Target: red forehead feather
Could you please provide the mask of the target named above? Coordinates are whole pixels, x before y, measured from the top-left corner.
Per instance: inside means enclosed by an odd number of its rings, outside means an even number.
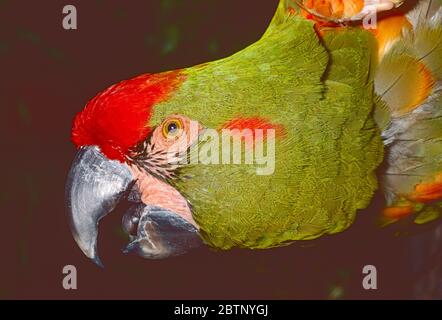
[[[224,124],[222,128],[226,129],[235,130],[233,129],[242,130],[247,129],[252,130],[254,137],[255,135],[254,130],[259,129],[265,131],[270,129],[275,130],[275,135],[278,137],[284,137],[286,134],[286,130],[282,124],[276,124],[269,121],[268,119],[256,116],[254,117],[239,117],[232,119]]]
[[[185,78],[179,71],[174,71],[158,74],[144,74],[129,80],[123,81],[110,87],[93,98],[80,113],[75,116],[72,132],[72,141],[78,147],[89,145],[97,145],[108,158],[114,160],[124,161],[124,156],[129,149],[145,138],[152,130],[148,123],[153,111],[154,105],[168,98]]]

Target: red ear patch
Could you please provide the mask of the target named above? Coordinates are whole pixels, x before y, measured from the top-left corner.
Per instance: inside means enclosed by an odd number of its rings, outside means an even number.
[[[123,161],[129,149],[145,138],[152,130],[148,123],[153,111],[153,106],[169,97],[171,93],[175,91],[186,77],[179,71],[174,71],[157,74],[144,74],[129,80],[125,80],[110,87],[93,98],[80,113],[75,116],[72,132],[72,141],[78,148],[87,145],[97,145],[109,159]]]
[[[260,117],[239,117],[230,120],[222,126],[223,129],[227,129],[234,130],[234,129],[241,130],[250,129],[253,133],[253,137],[255,137],[254,130],[259,129],[265,131],[270,129],[275,130],[276,137],[284,137],[286,134],[286,130],[282,124],[275,124],[271,122],[267,119]]]

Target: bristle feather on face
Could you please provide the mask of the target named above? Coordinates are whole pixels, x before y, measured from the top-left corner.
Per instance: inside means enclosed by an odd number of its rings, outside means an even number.
[[[148,123],[153,112],[154,105],[165,100],[175,91],[185,78],[179,70],[157,74],[144,74],[129,80],[123,81],[110,87],[93,98],[75,118],[72,133],[72,140],[77,147],[96,144],[109,159],[124,161],[129,149],[147,137],[152,130]]]
[[[169,181],[177,178],[176,172],[182,165],[182,161],[187,158],[190,147],[198,142],[198,137],[204,128],[196,122],[192,122],[191,119],[181,115],[171,115],[163,121],[161,125],[156,127],[148,137],[134,148],[130,148],[127,158],[128,162],[135,165],[144,172],[162,180]],[[175,121],[180,123],[181,130],[178,134],[170,136],[163,131],[170,123]]]

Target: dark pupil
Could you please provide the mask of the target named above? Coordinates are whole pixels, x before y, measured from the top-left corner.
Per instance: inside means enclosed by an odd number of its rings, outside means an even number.
[[[168,133],[175,133],[175,132],[178,128],[177,124],[172,122],[172,123],[169,124],[167,128]]]

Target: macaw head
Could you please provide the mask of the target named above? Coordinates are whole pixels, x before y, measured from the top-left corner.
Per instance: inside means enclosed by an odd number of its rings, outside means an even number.
[[[196,72],[185,70],[143,75],[113,85],[93,98],[75,118],[71,138],[78,150],[68,178],[67,189],[67,203],[74,238],[84,254],[101,266],[97,250],[98,221],[114,209],[121,199],[125,198],[134,203],[123,218],[123,228],[129,235],[131,241],[124,251],[133,251],[146,258],[163,258],[181,254],[201,244],[200,226],[194,219],[195,208],[205,213],[203,218],[218,219],[216,212],[236,212],[241,219],[241,207],[245,215],[253,213],[253,189],[234,206],[236,189],[232,188],[227,192],[222,190],[230,183],[236,183],[237,188],[248,184],[248,175],[256,176],[253,165],[247,164],[213,166],[203,160],[199,147],[216,136],[222,129],[237,130],[239,141],[249,147],[256,141],[254,131],[242,137],[243,129],[259,130],[264,134],[274,130],[276,136],[281,137],[286,133],[284,127],[258,115],[238,116],[233,107],[247,108],[247,102],[240,104],[232,97],[246,99],[250,94],[246,91],[218,90],[219,102],[208,105],[206,93],[193,87],[195,83],[205,87],[205,77],[210,67],[198,66]],[[261,183],[253,186],[262,189],[269,180],[264,178]],[[230,83],[233,71],[221,76]],[[184,87],[190,73],[190,89]],[[198,154],[197,164],[188,159]],[[251,88],[246,80],[243,85]],[[222,102],[225,108],[218,108]],[[247,72],[243,75],[249,79]],[[217,86],[223,81],[215,82]],[[213,245],[224,247],[219,243]]]
[[[171,114],[158,123],[151,121],[157,104],[167,99],[178,88],[186,77],[179,71],[158,74],[146,74],[119,83],[110,87],[93,98],[75,118],[72,133],[72,140],[79,149],[70,172],[67,187],[67,198],[72,230],[77,243],[86,256],[101,265],[97,252],[98,221],[114,209],[122,197],[132,192],[129,198],[135,203],[123,219],[123,227],[131,236],[132,241],[126,251],[137,250],[141,255],[151,258],[161,258],[182,253],[200,243],[197,233],[198,228],[192,217],[188,202],[168,181],[175,176],[178,166],[174,160],[196,140],[203,128],[197,124],[191,133],[191,120],[183,115]]]

